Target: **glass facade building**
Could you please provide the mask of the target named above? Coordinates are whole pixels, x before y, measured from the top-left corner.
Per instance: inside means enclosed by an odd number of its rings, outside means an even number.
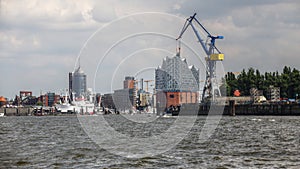
[[[187,62],[185,58],[181,58],[179,55],[175,55],[177,56],[171,58],[167,57],[163,60],[162,66],[156,69],[155,72],[155,84],[156,90],[164,91],[166,92],[170,91],[174,92],[185,91],[191,91],[195,92],[199,91],[199,70],[192,65],[193,66],[188,66]]]
[[[181,58],[179,54],[171,58],[167,57],[164,59],[162,65],[155,70],[155,78],[156,100],[156,106],[159,112],[168,110],[169,108],[173,108],[178,111],[183,104],[198,103],[199,93],[199,70],[193,66],[194,65],[189,66],[185,58]]]
[[[69,73],[69,90],[71,93],[75,93],[75,97],[84,97],[86,96],[87,88],[87,77],[84,73],[80,67],[77,67],[79,68],[74,71],[76,72]]]

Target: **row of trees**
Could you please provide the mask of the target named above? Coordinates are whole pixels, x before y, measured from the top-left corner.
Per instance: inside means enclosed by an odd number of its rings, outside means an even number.
[[[267,93],[267,89],[272,85],[276,87],[280,87],[280,96],[283,98],[296,98],[300,92],[300,74],[299,70],[285,66],[282,73],[277,72],[266,72],[262,75],[259,70],[255,70],[252,68],[250,68],[246,71],[244,68],[241,73],[236,76],[233,72],[228,72],[225,78],[226,82],[224,83],[226,88],[227,96],[233,96],[234,90],[239,90],[241,94],[245,96],[250,95],[250,88],[256,88],[259,90],[263,90],[265,96]]]

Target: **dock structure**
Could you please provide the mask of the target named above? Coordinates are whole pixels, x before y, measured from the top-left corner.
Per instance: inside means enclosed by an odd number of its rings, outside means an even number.
[[[250,115],[265,116],[263,115],[270,116],[300,116],[300,104],[296,103],[289,103],[291,104],[283,103],[266,103],[244,104],[239,104],[234,100],[229,100],[229,104],[223,105],[215,105],[211,106],[210,104],[203,104],[187,103],[181,105],[181,111],[173,115],[197,115],[193,113],[198,109],[198,115],[204,115],[204,116],[208,115],[211,108],[218,110],[223,111],[223,112],[217,115],[233,116]],[[29,107],[23,107],[11,108],[13,107],[8,108],[2,107],[0,109],[0,113],[4,113],[5,116],[19,116],[42,115],[59,115],[59,113],[54,111],[41,109],[39,110]],[[157,108],[158,113],[165,110]],[[109,112],[106,113],[109,114]]]
[[[59,111],[58,113],[54,107],[42,107],[38,108],[28,107],[3,107],[1,108],[0,109],[0,113],[3,113],[5,117],[6,116],[34,116],[51,115],[56,115],[61,114]]]
[[[291,104],[278,103],[262,104],[238,104],[233,100],[231,100],[230,103],[224,106],[223,115],[237,116],[244,115],[255,115],[262,116],[266,115],[270,116],[300,116],[300,105],[295,103]],[[204,104],[200,104],[199,109],[198,115],[208,115],[210,109],[210,105]]]
[[[199,70],[193,65],[189,65],[186,59],[181,56],[178,51],[174,57],[168,57],[168,56],[163,59],[162,65],[155,69],[155,85],[156,105],[155,107],[159,109],[157,112],[159,114],[163,112],[171,113],[180,113],[177,111],[184,111],[181,107],[183,105],[187,105],[198,104],[199,96]],[[197,111],[197,108],[192,111]]]
[[[27,116],[32,114],[34,109],[32,108],[22,107],[10,108],[6,108],[2,107],[4,108],[0,108],[0,113],[4,113],[5,116]]]
[[[277,103],[273,103],[271,104],[257,104],[239,105],[235,105],[235,114],[238,115],[265,115],[284,116],[296,116],[300,115],[300,105],[295,103],[291,104],[283,104]],[[229,110],[225,106],[224,113],[226,115],[227,115]]]
[[[229,110],[228,111],[229,115],[234,116],[235,116],[235,100],[231,100],[230,99],[228,108]]]

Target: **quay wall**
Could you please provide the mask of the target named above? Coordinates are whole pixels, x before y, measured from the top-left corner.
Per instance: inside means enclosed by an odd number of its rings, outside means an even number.
[[[214,112],[218,112],[218,110],[224,109],[223,110],[223,115],[263,115],[284,116],[300,116],[300,105],[298,104],[236,104],[238,105],[232,104],[228,104],[230,105],[220,106],[213,106],[212,108],[216,109],[217,111],[211,111]],[[208,115],[210,109],[211,109],[209,105],[200,105],[198,115]]]
[[[300,104],[244,104],[233,104],[226,105],[216,105],[211,107],[207,104],[199,104],[201,105],[193,104],[184,104],[181,109],[179,113],[174,115],[194,115],[198,108],[198,115],[208,115],[208,113],[212,114],[221,115],[257,115],[292,116],[300,116]],[[34,109],[29,107],[20,107],[18,108],[0,108],[0,113],[4,113],[5,116],[21,116],[34,115]],[[158,109],[157,112],[158,114],[164,111],[164,109]],[[52,113],[48,113],[49,116]]]
[[[247,105],[234,105],[235,109],[235,115],[269,115],[288,116],[299,116],[300,114],[300,105],[298,104],[251,104]],[[231,107],[230,106],[226,106],[224,110],[224,114],[228,115],[232,115],[230,112]]]
[[[20,107],[16,108],[0,108],[0,113],[4,113],[5,116],[24,116],[31,115],[34,109],[32,108],[23,107]]]
[[[282,116],[300,116],[300,104],[275,104],[277,103],[271,104],[235,104],[235,102],[230,102],[229,104],[225,105],[217,105],[211,106],[208,104],[202,104],[198,105],[194,104],[183,104],[181,109],[179,113],[177,112],[173,113],[173,115],[192,115],[198,107],[198,115],[250,115],[265,116],[263,115]]]

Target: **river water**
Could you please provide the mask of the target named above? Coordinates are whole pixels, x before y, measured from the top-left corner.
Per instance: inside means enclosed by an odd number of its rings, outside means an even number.
[[[156,155],[137,158],[129,158],[121,155],[116,155],[112,152],[105,149],[94,142],[85,131],[80,122],[76,116],[57,116],[31,117],[6,117],[0,118],[0,168],[296,168],[300,168],[300,117],[258,116],[240,116],[232,117],[226,116],[222,117],[216,129],[208,140],[199,143],[199,134],[205,122],[206,117],[202,116],[198,117],[191,130],[184,138],[184,139],[167,151]],[[106,118],[109,124],[119,132],[123,133],[133,137],[142,137],[151,134],[159,133],[172,125],[176,118],[158,118],[155,123],[146,123],[153,126],[145,128],[145,125],[134,125],[134,122],[126,120],[119,115],[107,115]],[[86,118],[97,118],[97,116],[92,116]],[[113,142],[105,144],[115,144]]]

